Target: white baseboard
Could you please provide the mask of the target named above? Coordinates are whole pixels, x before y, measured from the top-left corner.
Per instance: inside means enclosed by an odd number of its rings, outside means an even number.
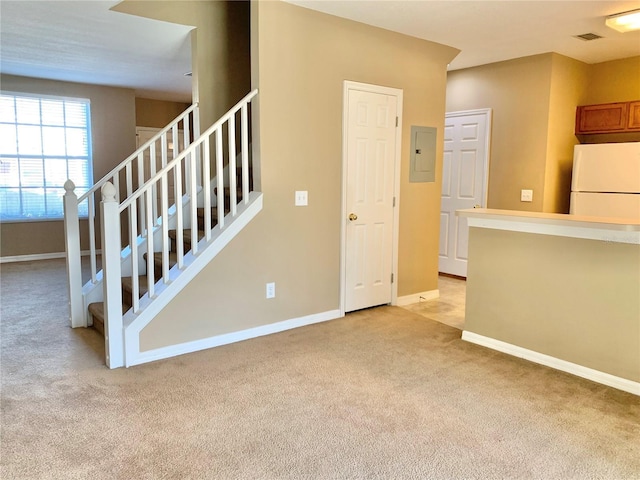
[[[328,311],[257,327],[189,342],[184,343],[141,352],[133,359],[127,358],[127,367],[198,351],[251,339],[300,327],[336,319],[341,317],[340,310]]]
[[[439,298],[439,290],[437,289],[435,290],[427,291],[415,294],[399,297],[397,299],[397,306],[405,306],[423,301],[433,300]]]
[[[464,330],[462,334],[462,339],[469,342],[524,359],[559,370],[602,384],[640,396],[640,383],[586,367],[521,347]]]
[[[4,256],[0,257],[0,263],[8,263],[19,262],[34,261],[56,259],[62,258],[66,258],[66,252],[54,252],[52,253],[34,254],[11,256]],[[81,251],[81,256],[86,256],[90,254],[90,250]],[[95,254],[101,254],[101,250],[97,250]]]

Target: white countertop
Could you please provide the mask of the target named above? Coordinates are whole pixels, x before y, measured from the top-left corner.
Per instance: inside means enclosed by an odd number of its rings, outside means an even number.
[[[620,243],[640,244],[640,219],[631,219],[596,217],[549,213],[488,209],[467,209],[456,211],[456,215],[466,218],[469,226],[474,227],[504,230],[538,234],[580,238]]]

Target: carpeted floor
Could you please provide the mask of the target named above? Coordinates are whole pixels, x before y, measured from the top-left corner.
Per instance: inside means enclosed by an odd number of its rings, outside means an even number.
[[[0,281],[2,401],[0,459],[2,479],[521,479],[640,479],[640,397],[460,341],[460,331],[401,308],[382,307],[349,314],[346,318],[128,369],[109,370],[104,367],[102,338],[91,329],[69,329],[62,260],[2,265]]]

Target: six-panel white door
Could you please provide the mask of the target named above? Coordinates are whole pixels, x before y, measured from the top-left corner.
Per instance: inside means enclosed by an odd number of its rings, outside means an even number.
[[[489,144],[488,134],[490,123],[490,109],[470,112],[452,112],[446,114],[444,133],[444,144],[439,257],[439,272],[467,277],[468,229],[466,219],[455,215],[456,210],[485,206]]]
[[[354,90],[348,90],[348,117],[346,124],[345,140],[347,144],[346,191],[346,235],[345,312],[388,303],[392,301],[392,270],[393,260],[394,180],[396,145],[397,96]]]

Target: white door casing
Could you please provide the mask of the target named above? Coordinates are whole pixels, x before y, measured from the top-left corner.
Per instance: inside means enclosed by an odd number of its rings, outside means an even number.
[[[468,238],[468,227],[466,218],[456,216],[455,210],[486,206],[487,199],[488,169],[491,123],[491,109],[481,109],[469,111],[451,112],[446,114],[444,133],[444,144],[439,252],[439,272],[465,277],[467,273]]]
[[[346,312],[383,304],[395,303],[397,298],[397,284],[391,279],[397,270],[398,204],[401,128],[402,90],[350,82],[345,82],[344,90],[343,147],[343,208],[341,292],[341,312]]]

